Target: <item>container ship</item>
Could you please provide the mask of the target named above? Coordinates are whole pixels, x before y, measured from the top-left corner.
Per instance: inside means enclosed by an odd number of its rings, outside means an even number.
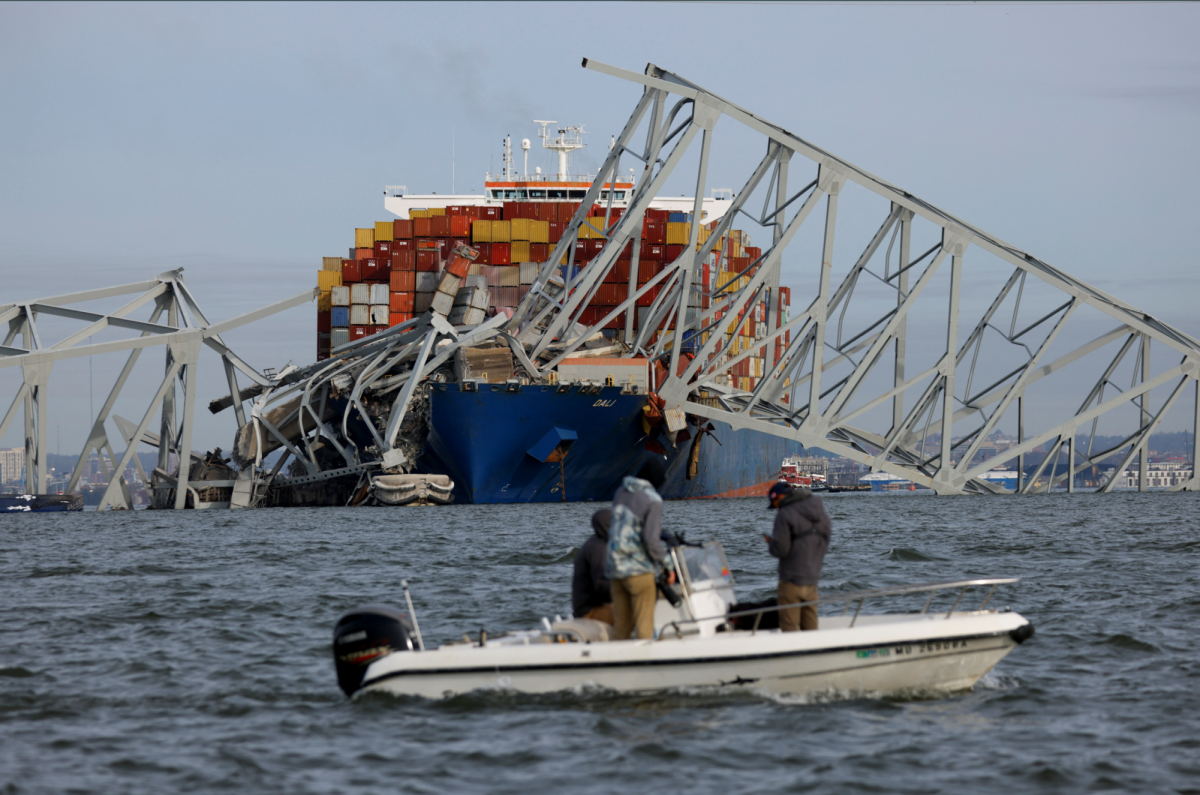
[[[637,312],[625,312],[604,325],[603,336],[563,361],[540,382],[527,382],[511,352],[503,346],[468,351],[456,357],[453,374],[427,386],[420,441],[412,471],[451,476],[458,502],[491,503],[606,500],[648,455],[666,456],[669,477],[661,492],[668,498],[761,496],[779,476],[779,461],[802,451],[798,442],[688,416],[684,430],[665,434],[654,388],[669,376],[664,364],[632,352],[624,342],[645,323],[656,294],[653,289],[638,300]],[[412,195],[403,186],[388,186],[383,206],[397,218],[354,230],[354,245],[345,256],[325,257],[318,277],[317,362],[359,341],[433,310],[445,313],[451,325],[469,327],[501,314],[510,319],[531,289],[592,184],[592,175],[570,175],[567,155],[583,146],[581,127],[549,130],[539,121],[543,147],[559,156],[555,174],[528,173],[529,140],[523,140],[526,168],[516,173],[511,138],[504,139],[503,171],[486,175],[482,195]],[[631,285],[645,285],[683,253],[695,224],[702,245],[730,202],[716,196],[702,199],[702,216],[694,219],[695,198],[656,198],[644,216],[635,278],[629,244],[593,296],[579,323],[595,325],[626,299]],[[615,224],[635,194],[633,174],[605,183],[579,232],[569,267],[565,256],[550,287],[564,290],[604,245],[603,223]],[[695,309],[702,309],[743,287],[747,278],[737,276],[762,254],[745,232],[734,230],[718,243],[696,277]],[[737,330],[734,351],[750,351],[790,309],[790,290],[781,287],[751,308],[751,323],[732,316],[727,335]],[[783,339],[743,361],[729,378],[728,387],[752,391],[770,355],[779,356],[789,340]],[[455,295],[438,291],[454,253],[465,245],[474,253]],[[705,340],[683,339],[681,349],[686,355]],[[651,339],[671,332],[666,322]],[[369,447],[369,435],[363,431],[360,447]]]

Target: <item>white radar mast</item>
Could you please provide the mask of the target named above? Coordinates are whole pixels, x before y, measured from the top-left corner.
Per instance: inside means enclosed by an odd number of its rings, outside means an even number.
[[[551,137],[546,125],[556,124],[556,121],[546,120],[533,120],[535,124],[542,125],[539,134],[543,142],[543,147],[556,153],[559,161],[558,178],[561,182],[567,180],[569,175],[568,162],[568,154],[585,146],[582,140],[582,135],[584,131],[583,125],[574,126],[558,129],[556,137]]]

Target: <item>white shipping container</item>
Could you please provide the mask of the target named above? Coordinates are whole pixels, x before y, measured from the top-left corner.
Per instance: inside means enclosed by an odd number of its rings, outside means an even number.
[[[535,281],[540,270],[541,264],[533,262],[523,262],[519,264],[519,281],[520,285],[532,285]]]
[[[331,330],[331,345],[333,349],[349,343],[349,329],[344,327],[336,327]]]
[[[417,293],[433,293],[437,288],[440,274],[431,272],[416,272],[415,284]],[[428,305],[426,305],[425,309],[428,309]],[[418,312],[425,310],[417,310]]]
[[[370,316],[370,306],[366,304],[353,304],[350,308],[350,325],[371,325]]]
[[[461,278],[449,272],[444,272],[441,277],[437,286],[437,291],[443,292],[452,296],[457,292],[461,285]]]
[[[389,284],[370,284],[370,290],[369,303],[373,305],[385,305],[389,303]]]
[[[447,315],[453,307],[454,299],[454,295],[438,291],[433,294],[431,308],[435,314]]]
[[[487,280],[485,276],[479,275],[468,275],[464,283],[464,286],[469,287],[480,287],[487,288]]]
[[[455,306],[465,306],[474,308],[487,309],[489,298],[489,292],[486,287],[466,287],[459,289],[455,296]]]
[[[453,307],[447,318],[450,323],[457,326],[470,325],[477,325],[483,322],[486,318],[485,310],[462,305]]]
[[[351,305],[351,291],[349,286],[334,286],[331,291],[331,302],[332,306],[343,306],[347,307]]]
[[[370,285],[363,283],[351,284],[351,305],[360,304],[368,305],[371,303],[370,296]]]
[[[381,325],[385,326],[389,325],[389,316],[390,308],[388,304],[372,304],[370,307],[370,325]]]

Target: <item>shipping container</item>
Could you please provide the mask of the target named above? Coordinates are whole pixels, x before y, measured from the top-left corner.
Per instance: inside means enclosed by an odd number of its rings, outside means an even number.
[[[439,268],[439,259],[437,250],[424,250],[416,252],[416,270],[419,272],[425,272],[436,273]]]
[[[531,261],[530,242],[522,240],[521,241],[512,241],[510,251],[510,257],[513,262]]]
[[[531,220],[522,218],[518,218],[507,222],[510,226],[511,241],[514,242],[522,241],[527,242],[531,239]]]
[[[667,244],[666,235],[666,224],[662,222],[648,220],[643,221],[643,240],[648,243],[652,244],[663,245]]]
[[[382,326],[387,326],[389,323],[389,316],[390,308],[388,303],[382,304],[374,304],[370,306],[370,315],[371,325]]]
[[[376,329],[369,325],[352,325],[349,330],[350,332],[349,337],[352,342],[358,340],[363,339],[374,334]]]
[[[351,285],[345,285],[336,287],[331,290],[331,304],[334,306],[341,306],[345,307],[351,304],[350,296],[351,290]]]
[[[444,315],[448,314],[453,307],[454,299],[454,295],[438,291],[433,294],[431,306],[432,311],[438,314]]]
[[[537,219],[546,222],[554,222],[558,220],[558,212],[557,203],[546,202],[537,204]]]
[[[419,315],[428,311],[432,302],[434,293],[432,291],[428,292],[419,292],[414,295],[414,314]]]
[[[438,282],[437,290],[453,296],[462,285],[462,278],[449,272],[444,272]]]
[[[479,207],[479,218],[483,220],[501,220],[503,216],[501,207],[491,206]]]
[[[507,265],[511,264],[511,251],[509,243],[494,242],[490,245],[489,252],[489,260],[488,264],[495,265]]]
[[[617,261],[605,276],[603,280],[604,283],[624,285],[628,285],[631,268],[631,263]]]
[[[487,287],[487,277],[481,274],[470,274],[464,281],[464,285],[467,287]]]
[[[359,248],[353,249],[353,259],[360,260],[374,258],[375,254],[374,247],[368,248]]]
[[[332,326],[331,319],[331,311],[317,311],[317,332],[329,332]]]
[[[415,292],[420,293],[430,293],[435,291],[440,280],[438,272],[425,272],[419,271],[415,273]]]
[[[415,243],[411,238],[406,240],[395,240],[392,242],[393,250],[393,254],[405,251],[411,251],[416,249]]]
[[[409,219],[398,219],[393,222],[393,241],[411,240],[413,236],[413,222]]]
[[[436,238],[447,238],[451,236],[451,222],[449,216],[438,216],[430,219],[430,227],[432,236]]]
[[[391,259],[391,272],[400,271],[415,271],[416,267],[416,251],[412,250],[394,252]]]
[[[488,288],[484,287],[474,287],[468,286],[459,289],[455,295],[454,302],[455,306],[466,306],[471,308],[484,309],[488,306],[490,295]]]
[[[342,274],[340,272],[335,272],[327,270],[322,270],[317,272],[318,277],[317,282],[318,289],[323,292],[331,290],[334,287],[342,284]]]
[[[331,329],[330,340],[332,350],[349,343],[349,330],[348,325],[344,327],[337,327],[336,325]]]
[[[391,292],[389,299],[389,308],[393,313],[400,312],[408,312],[410,313],[414,311],[414,293],[410,291],[406,292]]]
[[[536,262],[521,262],[518,267],[519,271],[519,285],[532,285],[536,279],[540,270],[542,263]]]
[[[473,225],[473,220],[465,216],[452,216],[450,219],[450,237],[455,238],[468,238],[471,233],[471,229]]]
[[[438,217],[442,217],[446,215],[445,208],[429,208],[427,212],[430,218]]]
[[[666,247],[666,256],[664,261],[669,262],[675,262],[683,253],[686,247],[686,246],[678,244],[672,244],[668,243]]]
[[[350,324],[350,308],[347,304],[346,306],[334,306],[331,310],[331,327],[348,327]]]
[[[373,249],[375,241],[375,230],[372,228],[356,228],[355,233],[355,249],[368,248]]]
[[[432,220],[428,217],[422,218],[418,217],[413,219],[413,234],[414,238],[427,238],[432,237]]]
[[[519,295],[519,287],[495,287],[489,289],[489,306],[502,307],[514,307],[518,305],[520,300]]]
[[[557,244],[561,239],[565,231],[567,224],[566,222],[550,222],[548,225],[548,243]]]
[[[363,283],[357,283],[351,286],[350,295],[350,304],[370,304],[370,285]]]
[[[365,282],[368,281],[377,281],[387,278],[386,274],[382,274],[379,260],[373,258],[360,261],[361,269],[361,280]]]
[[[395,326],[410,321],[414,318],[414,314],[411,312],[391,312],[389,319],[389,326]]]
[[[362,278],[361,260],[344,260],[342,270],[342,280],[343,284],[350,284],[360,282]]]
[[[478,325],[484,322],[486,318],[486,314],[484,309],[472,308],[468,306],[454,306],[446,318],[452,325],[459,326]]]
[[[480,220],[474,222],[471,227],[471,238],[474,245],[491,243],[492,226],[494,222],[487,220]]]
[[[322,262],[322,270],[340,273],[342,260],[344,258],[338,257],[323,257]]]
[[[369,285],[369,299],[366,303],[375,304],[387,304],[390,290],[389,284],[383,283],[379,283]]]
[[[529,261],[539,263],[543,263],[548,260],[551,253],[549,243],[530,243]]]
[[[350,308],[350,324],[352,327],[358,325],[371,325],[370,316],[370,306],[367,304],[352,304]]]
[[[512,222],[508,220],[494,221],[491,227],[491,243],[509,243],[512,238]]]
[[[324,292],[319,292],[317,300],[317,308],[319,312],[328,312],[332,307],[331,291]]]

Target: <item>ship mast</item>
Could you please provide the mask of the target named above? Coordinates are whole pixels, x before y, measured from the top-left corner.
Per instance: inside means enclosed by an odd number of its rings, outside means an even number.
[[[544,148],[554,152],[558,155],[558,172],[557,176],[560,181],[566,181],[569,175],[568,162],[568,154],[585,146],[582,140],[582,135],[584,131],[583,125],[574,126],[558,129],[558,136],[552,138],[547,129],[547,125],[556,124],[556,121],[548,120],[533,120],[535,124],[541,125],[539,136],[542,140]]]

